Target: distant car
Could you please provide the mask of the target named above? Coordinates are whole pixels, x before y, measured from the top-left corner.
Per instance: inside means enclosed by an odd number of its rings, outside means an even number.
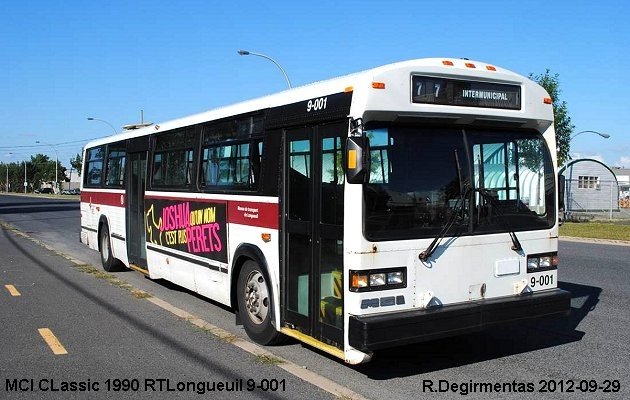
[[[35,193],[46,194],[52,194],[54,193],[52,188],[40,188],[39,190],[35,190]]]
[[[63,195],[80,195],[80,190],[78,189],[64,189],[62,192]]]

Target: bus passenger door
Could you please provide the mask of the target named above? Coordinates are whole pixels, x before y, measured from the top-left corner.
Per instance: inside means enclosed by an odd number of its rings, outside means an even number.
[[[284,325],[300,331],[321,341],[342,348],[343,342],[343,215],[344,177],[342,169],[342,146],[347,130],[347,122],[286,130],[284,144],[284,189],[283,207],[285,238],[284,258],[285,262],[283,310],[284,314]]]
[[[146,251],[145,203],[144,200],[147,172],[147,162],[148,140],[142,137],[130,140],[127,147],[126,207],[126,232],[127,250],[129,262],[146,273],[148,273]]]

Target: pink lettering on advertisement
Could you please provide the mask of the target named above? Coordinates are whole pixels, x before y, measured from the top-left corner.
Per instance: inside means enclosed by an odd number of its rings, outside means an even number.
[[[188,202],[184,203],[180,203],[165,207],[162,210],[162,223],[160,227],[160,231],[169,231],[181,229],[184,229],[190,226],[190,206]]]
[[[220,229],[220,225],[215,222],[215,223],[192,226],[186,228],[188,251],[192,253],[201,253],[220,252],[224,248],[218,233]]]

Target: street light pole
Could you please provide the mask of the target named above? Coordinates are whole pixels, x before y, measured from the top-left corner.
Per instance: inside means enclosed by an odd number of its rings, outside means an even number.
[[[59,194],[58,185],[58,153],[56,148],[55,145],[50,144],[41,142],[40,141],[36,141],[37,144],[41,143],[49,146],[52,147],[55,152],[56,156],[55,165],[55,189],[57,189],[55,194]]]
[[[270,57],[266,55],[259,53],[252,52],[244,50],[238,50],[238,54],[242,56],[248,55],[252,55],[264,58],[272,62],[280,69],[284,76],[287,82],[289,89],[293,88],[292,87],[291,83],[287,74],[280,64]]]
[[[593,133],[598,135],[606,139],[610,138],[610,135],[606,133],[602,133],[597,131],[589,130],[583,130],[585,131],[581,131],[575,134],[570,137],[570,140],[574,139],[575,137],[583,133]]]
[[[92,121],[98,121],[106,124],[110,126],[115,134],[117,134],[118,133],[114,126],[110,123],[108,121],[92,117],[87,117],[87,120]]]

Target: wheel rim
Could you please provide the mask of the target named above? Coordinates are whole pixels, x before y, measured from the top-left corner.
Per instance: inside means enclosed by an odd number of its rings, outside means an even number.
[[[269,312],[269,306],[270,302],[266,282],[264,276],[258,271],[252,271],[247,277],[244,296],[245,296],[245,306],[248,315],[252,322],[256,324],[262,324],[265,320]]]
[[[110,252],[109,244],[108,235],[102,234],[101,239],[101,253],[104,261],[108,261]]]

